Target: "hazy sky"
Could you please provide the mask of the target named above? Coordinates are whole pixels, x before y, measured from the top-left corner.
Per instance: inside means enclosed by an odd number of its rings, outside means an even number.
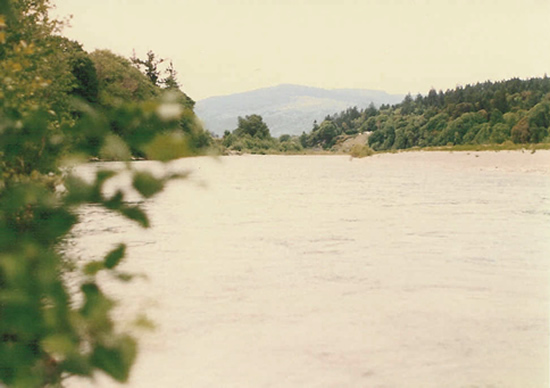
[[[442,90],[480,81],[543,76],[550,67],[550,0],[93,0],[53,0],[59,15],[73,15],[72,27],[65,29],[65,35],[81,42],[88,51],[103,47],[125,56],[131,56],[133,48],[142,57],[150,48],[160,56],[172,59],[185,92],[197,100],[210,96],[234,93],[284,83],[293,83],[328,88],[363,88],[384,90],[393,93],[427,93],[431,87]]]

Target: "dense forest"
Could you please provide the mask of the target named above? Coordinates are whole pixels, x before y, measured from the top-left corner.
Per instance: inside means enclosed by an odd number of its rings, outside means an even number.
[[[550,78],[546,77],[525,80],[514,79],[498,82],[486,82],[438,92],[433,89],[425,96],[419,94],[414,99],[409,93],[400,104],[392,106],[383,105],[378,108],[371,104],[363,110],[353,107],[339,113],[327,116],[319,126],[316,121],[311,132],[302,134],[300,141],[303,147],[321,147],[328,149],[335,145],[342,135],[352,135],[365,132],[371,132],[367,143],[376,151],[422,147],[473,144],[499,144],[509,141],[516,143],[533,143],[548,142],[550,119]]]
[[[368,133],[368,148],[375,151],[385,151],[421,147],[459,146],[466,145],[478,146],[499,145],[513,147],[517,144],[549,143],[550,109],[550,78],[546,77],[524,80],[516,78],[499,82],[486,82],[438,92],[432,88],[426,96],[420,94],[413,98],[409,93],[401,103],[392,106],[383,104],[378,108],[372,103],[365,108],[351,107],[341,112],[326,116],[320,124],[315,121],[310,132],[303,132],[301,136],[284,135],[273,139],[261,116],[255,114],[238,118],[237,127],[232,131],[226,131],[220,143],[226,150],[255,153],[305,153],[323,149],[339,151],[341,142],[360,133]],[[372,152],[366,149],[360,152]]]

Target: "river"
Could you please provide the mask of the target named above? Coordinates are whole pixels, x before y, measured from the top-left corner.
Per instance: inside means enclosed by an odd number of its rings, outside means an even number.
[[[158,325],[155,331],[140,335],[141,351],[130,381],[129,387],[251,388],[274,387],[427,387],[494,387],[541,388],[549,386],[550,162],[550,150],[533,154],[526,152],[423,152],[388,154],[353,160],[345,156],[239,156],[183,159],[169,165],[172,170],[193,172],[190,179],[172,182],[162,194],[144,203],[154,225],[147,231],[95,208],[86,208],[75,232],[74,252],[85,259],[99,257],[121,240],[129,244],[129,255],[123,269],[147,275],[127,285],[105,280],[105,288],[123,301],[116,315],[124,321],[144,311]],[[98,375],[95,387],[118,386],[109,379]],[[159,167],[156,163],[138,162],[138,167]],[[97,165],[83,167],[82,174],[90,173]],[[87,384],[73,380],[70,386],[83,387]]]

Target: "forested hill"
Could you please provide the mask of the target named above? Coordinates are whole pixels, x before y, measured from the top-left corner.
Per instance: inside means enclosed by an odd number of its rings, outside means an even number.
[[[516,78],[504,81],[478,83],[474,85],[461,86],[445,92],[432,89],[427,95],[406,96],[402,102],[392,106],[384,105],[377,109],[373,104],[363,109],[353,107],[332,116],[327,116],[320,125],[315,124],[312,132],[302,135],[301,141],[304,146],[322,146],[327,149],[333,146],[339,135],[372,132],[368,140],[369,145],[376,150],[404,149],[414,147],[472,144],[500,144],[507,141],[518,143],[530,143],[549,142],[550,110],[550,78],[546,77],[524,80]]]
[[[122,157],[93,147],[95,134],[86,134],[80,130],[84,113],[93,111],[103,115],[104,122],[99,125],[109,133],[114,142],[124,141],[130,147],[129,151],[133,156],[148,157],[143,147],[148,141],[167,132],[167,123],[153,122],[151,113],[157,105],[173,106],[178,122],[174,124],[195,152],[202,152],[212,141],[211,137],[204,129],[194,113],[194,101],[182,91],[173,65],[159,58],[151,51],[143,58],[125,58],[108,50],[97,50],[91,53],[86,52],[80,43],[47,31],[40,34],[34,32],[32,18],[24,12],[28,9],[47,9],[46,3],[15,2],[13,14],[22,13],[18,25],[15,16],[8,19],[11,28],[4,36],[4,44],[0,44],[0,101],[0,107],[9,112],[18,112],[16,116],[26,117],[39,110],[49,112],[50,126],[59,130],[80,134],[82,144],[89,143],[90,153],[105,159],[116,159]],[[152,120],[147,126],[132,115],[136,112],[142,112],[142,118],[148,117]],[[71,147],[66,141],[64,146]]]
[[[211,97],[197,102],[196,109],[197,114],[205,124],[207,129],[219,135],[223,134],[227,130],[232,131],[238,126],[238,118],[253,114],[261,115],[270,129],[272,135],[279,136],[284,134],[299,135],[305,130],[310,129],[313,121],[328,114],[332,114],[353,105],[368,105],[371,101],[377,107],[383,104],[395,104],[403,99],[403,95],[393,95],[382,91],[362,89],[325,89],[299,85],[284,84],[225,96]]]

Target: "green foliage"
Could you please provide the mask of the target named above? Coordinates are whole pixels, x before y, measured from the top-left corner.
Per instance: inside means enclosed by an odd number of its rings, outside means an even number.
[[[96,68],[99,87],[99,101],[102,106],[111,107],[115,107],[125,102],[137,102],[149,100],[160,96],[160,90],[145,76],[137,69],[133,67],[130,61],[107,50],[97,50],[90,54],[90,56]]]
[[[99,81],[97,77],[97,72],[94,64],[89,55],[83,51],[78,51],[70,58],[71,72],[75,78],[76,84],[70,94],[83,98],[86,102],[94,103],[98,102],[99,92]]]
[[[79,265],[77,260],[61,250],[60,246],[79,219],[79,206],[94,204],[148,228],[150,221],[141,207],[127,201],[125,192],[105,193],[105,184],[118,175],[113,171],[99,169],[91,183],[61,171],[65,160],[100,156],[106,159],[130,159],[132,152],[165,161],[198,153],[194,147],[203,132],[189,104],[181,103],[182,93],[175,96],[165,95],[126,60],[106,51],[100,51],[88,56],[78,44],[52,35],[59,24],[47,18],[48,0],[13,0],[0,3],[7,28],[5,36],[0,38],[0,170],[0,385],[18,387],[60,386],[63,379],[73,375],[92,377],[96,371],[102,371],[121,383],[127,380],[138,349],[135,339],[120,330],[113,316],[115,301],[103,292],[99,273],[124,282],[133,277],[119,269],[127,253],[125,244],[118,244],[102,258]],[[156,196],[175,175],[156,176],[146,171],[134,171],[128,163],[125,170],[132,175],[133,188],[145,199]],[[64,274],[72,268],[70,288]]]
[[[244,118],[238,116],[238,126],[236,130],[235,128],[234,134],[239,137],[247,135],[260,139],[267,139],[271,138],[269,129],[265,123],[260,115],[253,114]]]
[[[301,138],[296,136],[282,135],[279,139],[273,138],[269,135],[269,130],[260,116],[257,115],[247,116],[247,119],[240,118],[239,122],[242,126],[232,132],[226,131],[220,143],[226,150],[256,154],[301,153],[304,148],[301,142]]]
[[[126,203],[122,191],[106,197],[103,193],[103,185],[117,175],[111,171],[98,171],[94,182],[86,183],[76,177],[70,177],[65,181],[66,193],[61,196],[52,190],[53,184],[62,182],[57,167],[62,154],[55,149],[44,149],[42,159],[27,158],[26,150],[36,150],[43,140],[33,132],[43,133],[48,125],[48,115],[40,116],[24,122],[18,138],[19,152],[11,152],[14,142],[4,141],[12,131],[10,127],[0,137],[0,146],[4,156],[2,160],[2,189],[0,193],[0,252],[0,333],[5,340],[0,343],[3,367],[0,371],[0,380],[8,385],[41,386],[46,383],[58,383],[64,373],[91,376],[95,367],[101,369],[119,381],[125,381],[135,356],[136,346],[134,340],[123,333],[118,333],[112,319],[113,302],[103,294],[95,276],[99,271],[115,271],[125,254],[126,246],[120,245],[106,255],[102,261],[88,263],[82,269],[81,292],[85,300],[81,307],[75,306],[61,275],[64,264],[73,260],[58,253],[57,243],[63,239],[78,220],[76,210],[78,206],[87,203],[95,203],[134,221],[144,227],[150,226],[147,216],[139,207]],[[147,199],[161,191],[169,177],[155,178],[150,172],[134,172],[134,187]],[[97,140],[109,143],[109,135]]]
[[[167,60],[157,58],[156,54],[151,50],[148,50],[146,59],[139,59],[134,52],[131,63],[147,77],[152,85],[158,88],[156,89],[162,88],[179,94],[179,102],[185,106],[191,109],[194,107],[195,102],[180,89],[180,84],[177,78],[177,73],[171,60],[169,61],[169,65],[163,70],[159,67],[161,64],[167,62]],[[162,77],[163,73],[167,76]]]
[[[134,65],[139,69],[143,71],[153,85],[160,86],[160,71],[158,67],[165,60],[157,58],[155,53],[151,50],[148,50],[146,59],[141,59],[136,57],[135,52],[131,60]]]
[[[401,103],[394,106],[381,106],[378,110],[372,103],[365,109],[350,108],[337,114],[327,116],[320,126],[315,123],[311,132],[302,134],[300,141],[303,147],[316,147],[331,148],[342,134],[373,132],[367,142],[373,150],[390,150],[436,146],[502,143],[512,140],[516,143],[538,143],[548,140],[550,121],[550,78],[546,77],[525,80],[513,79],[494,83],[487,82],[474,85],[460,86],[453,90],[442,91],[430,90],[427,96],[418,95],[414,98],[408,94]]]
[[[180,85],[177,79],[177,72],[174,67],[172,62],[171,60],[169,66],[166,70],[167,76],[162,81],[162,82],[166,89],[173,90],[179,90],[180,86]]]
[[[327,149],[333,146],[336,141],[336,137],[343,132],[330,120],[324,120],[321,124],[318,130],[314,133],[313,142],[317,144],[320,144],[323,148]]]
[[[174,68],[169,75],[168,87],[163,89],[153,84],[149,78],[132,65],[131,61],[105,50],[100,50],[89,55],[96,66],[99,85],[99,104],[104,110],[109,121],[101,125],[111,131],[127,143],[132,156],[156,159],[170,151],[170,158],[186,156],[205,152],[213,143],[212,138],[204,129],[193,111],[194,101],[179,89]],[[179,136],[165,135],[175,131],[180,132]],[[143,146],[156,138],[155,145]],[[161,148],[168,147],[165,153]],[[110,159],[115,158],[104,155]]]
[[[284,134],[279,137],[279,142],[286,142],[291,140],[291,136],[287,134]]]
[[[371,156],[374,154],[374,150],[371,149],[368,145],[364,144],[356,144],[351,148],[350,153],[351,157],[360,158]]]
[[[238,117],[238,126],[233,132],[225,131],[224,135],[221,141],[221,145],[227,149],[232,151],[245,152],[256,154],[262,154],[279,152],[279,140],[271,137],[268,126],[263,122],[263,118],[259,115],[253,114],[244,118]],[[285,143],[285,147],[292,148],[290,137]]]
[[[134,188],[145,198],[149,198],[153,196],[164,189],[164,182],[155,177],[149,172],[138,172],[134,175],[132,183]]]
[[[279,151],[285,153],[299,153],[303,151],[303,147],[298,137],[290,137],[286,138],[286,136],[283,140],[279,139]]]

